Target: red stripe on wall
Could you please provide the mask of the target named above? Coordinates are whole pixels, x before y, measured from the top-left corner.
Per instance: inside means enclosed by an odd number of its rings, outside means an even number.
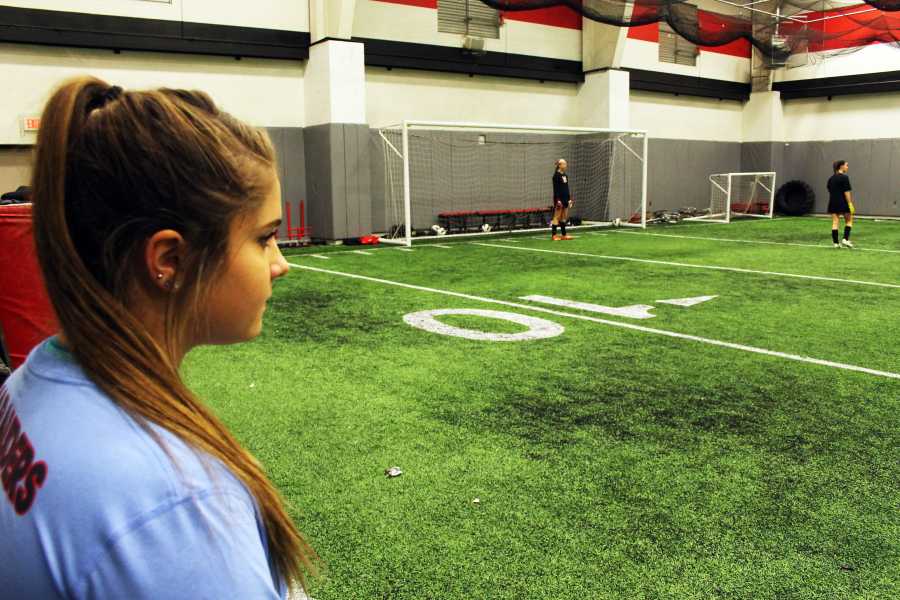
[[[550,26],[580,30],[582,29],[582,19],[581,14],[573,10],[567,6],[558,6],[549,8],[526,11],[504,11],[502,15],[504,19],[526,22]]]
[[[657,43],[659,42],[659,23],[652,23],[647,25],[631,27],[628,32],[628,38]],[[651,14],[656,14],[656,6],[651,6],[638,4],[636,3],[633,8],[632,19],[636,19]]]
[[[723,46],[700,46],[701,52],[707,52],[733,56],[740,58],[750,58],[752,53],[750,41],[744,38],[740,38]],[[698,19],[701,29],[709,31],[729,25],[731,23],[718,14],[713,12],[703,11],[698,11]]]
[[[426,8],[437,9],[437,4],[438,0],[373,0],[376,1],[397,4],[420,7]]]
[[[848,15],[844,18],[833,18],[808,25],[809,29],[821,36],[819,40],[810,43],[809,51],[814,52],[845,49],[875,44],[896,42],[900,37],[900,13],[876,11],[864,3],[832,10],[806,13],[807,20],[813,20],[841,15]]]
[[[728,55],[743,58],[751,58],[751,46],[748,40],[742,38],[722,46],[700,46],[699,51]],[[659,22],[646,25],[631,27],[628,33],[628,38],[657,43],[659,42]],[[698,17],[701,27],[708,28],[715,28],[725,21],[716,13],[705,11],[698,11]],[[639,18],[646,15],[656,13],[656,7],[635,4],[632,18]]]

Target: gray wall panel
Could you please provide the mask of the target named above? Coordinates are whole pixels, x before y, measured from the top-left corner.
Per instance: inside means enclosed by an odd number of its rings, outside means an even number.
[[[745,171],[776,171],[778,187],[792,178],[807,181],[816,191],[815,212],[825,212],[827,205],[826,182],[831,173],[831,162],[839,157],[851,162],[851,175],[861,214],[900,216],[900,187],[894,184],[900,172],[900,140],[845,140],[826,142],[755,142],[749,143],[679,140],[650,138],[648,149],[648,210],[675,209],[687,206],[703,207],[708,203],[710,192],[708,177],[714,173]],[[468,210],[476,203],[480,209],[506,208],[509,202],[485,194],[473,199],[472,182],[492,177],[491,170],[476,162],[467,177],[443,181],[434,173],[427,177],[428,183],[414,183],[414,193],[418,187],[416,214],[427,217],[415,226],[428,226],[428,218],[444,210]],[[385,202],[383,144],[375,129],[370,135],[373,229],[382,230],[389,225]],[[551,167],[542,170],[529,160],[522,161],[525,188],[532,191],[544,185],[543,180],[549,181],[554,157],[550,145],[548,157],[542,157]],[[451,149],[446,149],[446,156],[436,156],[438,160],[460,161]],[[448,144],[463,139],[459,134],[442,133]],[[539,192],[529,202],[540,202],[542,197]],[[501,136],[506,141],[515,139],[512,133]]]
[[[388,222],[385,198],[385,180],[383,147],[384,143],[377,130],[373,129],[369,131],[370,179],[370,195],[372,226],[373,231],[387,231]]]
[[[648,211],[690,207],[700,208],[708,205],[710,197],[709,175],[716,173],[736,172],[740,170],[742,155],[741,144],[736,142],[723,142],[650,138],[649,142],[648,185]]]
[[[312,238],[319,240],[332,240],[354,238],[372,233],[372,197],[370,131],[365,125],[331,123],[305,129],[304,146],[306,170],[306,187],[309,200],[308,216],[313,229]]]
[[[306,195],[305,166],[303,147],[303,128],[268,128],[267,131],[276,151],[278,166],[278,174],[282,189],[282,202],[290,202],[292,213],[292,226],[299,226],[298,207],[299,200],[304,200]],[[287,224],[286,216],[279,232],[279,238],[287,238]]]
[[[306,168],[307,196],[307,220],[312,229],[312,236],[316,239],[334,239],[333,210],[331,181],[332,173],[332,159],[331,152],[332,140],[330,132],[331,126],[326,124],[305,128],[304,133],[304,163]]]
[[[859,214],[900,216],[900,196],[896,182],[900,166],[900,141],[891,139],[877,140],[840,140],[824,142],[794,142],[784,145],[784,165],[779,174],[779,185],[789,180],[802,180],[809,184],[816,192],[815,212],[826,213],[828,201],[826,183],[832,172],[831,166],[834,160],[843,159],[850,162],[850,176],[854,189],[854,196]]]
[[[304,139],[303,130],[299,128],[286,128],[284,132],[284,154],[279,158],[283,169],[282,190],[284,201],[291,203],[292,219],[292,225],[296,227],[300,226],[299,204],[302,200],[306,204],[306,176]]]
[[[330,187],[331,205],[331,218],[329,222],[330,229],[328,239],[342,239],[347,228],[347,214],[348,208],[344,132],[342,124],[329,124],[327,130],[330,141],[329,149],[330,163],[329,179],[327,183]]]

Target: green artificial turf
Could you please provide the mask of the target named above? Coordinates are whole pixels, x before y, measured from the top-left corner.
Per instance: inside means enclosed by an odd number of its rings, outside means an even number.
[[[717,225],[691,224],[622,231],[574,232],[577,239],[560,243],[523,234],[512,241],[441,238],[451,249],[414,245],[412,253],[381,246],[366,256],[335,247],[294,252],[287,260],[298,266],[277,282],[261,338],[241,346],[200,348],[190,354],[183,369],[190,384],[263,462],[299,524],[328,567],[310,590],[316,600],[356,598],[900,598],[900,380],[886,375],[900,373],[900,286],[900,276],[900,222],[857,221],[853,251],[830,248],[829,222],[819,219],[778,219]],[[448,307],[505,311],[549,320],[566,328],[559,337],[521,342],[475,341],[431,333],[406,325],[404,314]],[[528,302],[531,294],[609,306],[653,304],[652,319],[638,320]],[[879,376],[615,326],[610,321],[881,371]],[[525,331],[522,325],[470,315],[437,317],[446,325],[508,334]],[[718,297],[690,308],[659,304],[659,300],[705,295]],[[426,291],[321,272],[349,273],[433,289]],[[854,282],[784,277],[771,273],[810,275]],[[767,273],[692,268],[684,265],[719,266]],[[695,237],[780,242],[773,244],[704,240]],[[404,475],[389,480],[383,470],[399,466]],[[506,306],[481,300],[493,299],[525,306]]]

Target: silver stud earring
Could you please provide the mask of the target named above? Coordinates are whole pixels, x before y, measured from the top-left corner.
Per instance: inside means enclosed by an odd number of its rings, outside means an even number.
[[[157,273],[157,279],[162,279],[163,275],[162,273]]]

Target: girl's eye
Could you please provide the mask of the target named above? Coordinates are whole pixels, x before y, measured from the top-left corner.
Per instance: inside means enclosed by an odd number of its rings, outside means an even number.
[[[276,237],[277,233],[277,229],[272,231],[258,240],[261,246],[265,247]]]

